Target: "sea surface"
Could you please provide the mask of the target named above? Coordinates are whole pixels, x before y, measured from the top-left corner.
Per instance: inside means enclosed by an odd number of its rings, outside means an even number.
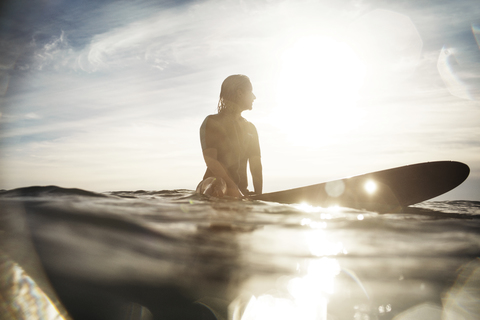
[[[207,198],[188,190],[95,192],[49,186],[0,191],[0,319],[228,319],[239,320],[268,319],[335,320],[339,319],[366,320],[374,319],[421,320],[480,319],[480,201],[429,201],[412,206],[399,213],[380,213],[344,208],[324,208],[246,200],[238,201]]]

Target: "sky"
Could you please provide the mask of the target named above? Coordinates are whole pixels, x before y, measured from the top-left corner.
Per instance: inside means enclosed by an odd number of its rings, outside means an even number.
[[[37,185],[52,185],[96,191],[194,189],[206,171],[199,140],[199,128],[206,115],[215,113],[222,81],[231,74],[246,74],[251,80],[256,98],[252,111],[244,111],[243,116],[256,125],[261,143],[265,192],[282,190],[420,162],[443,160],[462,161],[471,167],[470,177],[460,186],[438,200],[480,200],[480,7],[477,0],[404,0],[400,1],[360,0],[319,1],[303,0],[106,1],[82,0],[18,0],[2,2],[0,18],[0,190]]]

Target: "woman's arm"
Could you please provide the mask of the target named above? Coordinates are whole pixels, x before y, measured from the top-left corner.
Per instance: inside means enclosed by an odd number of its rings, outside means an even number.
[[[261,158],[260,156],[253,156],[249,159],[250,171],[251,171],[255,194],[262,194],[263,184],[263,171],[262,167]]]
[[[217,159],[217,150],[213,148],[208,148],[203,151],[203,155],[207,166],[213,173],[215,177],[221,178],[226,182],[227,186],[227,191],[226,195],[237,198],[242,198],[243,196],[242,192],[240,191],[238,187],[233,180],[232,180],[223,166]]]

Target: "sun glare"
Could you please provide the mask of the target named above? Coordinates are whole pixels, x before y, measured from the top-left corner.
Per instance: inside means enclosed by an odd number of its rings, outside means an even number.
[[[282,66],[277,89],[277,106],[272,119],[290,138],[295,144],[310,146],[330,144],[333,138],[339,134],[348,132],[358,123],[361,116],[356,108],[356,102],[359,90],[363,83],[365,75],[365,67],[354,52],[347,44],[324,37],[305,37],[298,40],[292,47],[285,51],[282,57]]]

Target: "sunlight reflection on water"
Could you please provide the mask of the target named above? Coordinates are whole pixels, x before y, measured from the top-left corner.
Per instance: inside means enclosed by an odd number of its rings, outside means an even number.
[[[268,254],[267,263],[275,262],[281,268],[295,264],[296,268],[285,271],[268,281],[262,277],[254,279],[240,290],[240,298],[230,305],[233,320],[282,319],[322,320],[330,319],[364,319],[394,319],[398,320],[429,319],[439,320],[443,314],[453,320],[462,311],[469,320],[474,313],[474,305],[466,306],[463,312],[459,305],[465,306],[466,300],[478,301],[478,297],[462,287],[465,280],[458,280],[456,285],[450,290],[443,308],[438,304],[425,304],[424,301],[431,301],[437,295],[439,282],[413,275],[412,270],[422,270],[427,267],[428,271],[423,271],[431,277],[454,261],[447,258],[436,261],[428,256],[424,259],[402,258],[399,252],[403,250],[419,252],[423,255],[430,251],[425,247],[415,249],[409,245],[400,244],[411,236],[398,234],[390,240],[385,224],[367,239],[365,232],[387,217],[370,212],[353,210],[345,208],[324,208],[302,204],[291,206],[306,214],[299,222],[300,228],[282,228],[272,227],[256,230],[251,236],[254,243],[262,242],[261,250],[263,254]],[[338,228],[339,224],[345,226],[345,221],[350,221],[359,227],[363,225],[365,229]],[[469,270],[463,278],[474,279],[466,282],[471,288],[477,279],[470,275],[476,273]],[[385,256],[377,256],[371,247],[382,245]],[[277,255],[281,253],[291,258],[279,261]],[[397,220],[395,228],[401,228],[402,222]],[[392,257],[388,258],[391,248],[395,248]],[[369,257],[364,259],[357,255],[360,253]]]
[[[302,220],[301,225],[312,228],[296,237],[297,241],[301,242],[298,246],[307,247],[311,255],[320,258],[305,260],[301,263],[297,263],[296,271],[299,276],[291,276],[284,286],[278,287],[275,294],[269,293],[250,296],[248,303],[242,315],[237,314],[237,319],[246,320],[269,319],[289,319],[322,320],[327,319],[327,311],[328,297],[335,292],[335,277],[342,271],[339,262],[331,256],[348,253],[342,242],[332,241],[322,228],[326,228],[326,222],[317,222],[306,218]],[[312,208],[305,205],[299,205],[307,212],[312,212]]]
[[[313,260],[308,262],[306,268],[306,275],[299,277],[294,277],[287,282],[286,290],[281,294],[277,293],[276,296],[269,294],[263,294],[256,297],[252,295],[249,301],[242,316],[234,319],[248,320],[267,319],[289,319],[322,320],[327,319],[327,310],[328,296],[334,292],[334,280],[341,270],[337,260],[325,257],[318,260]]]
[[[173,315],[185,313],[196,315],[187,319],[201,318],[192,304],[216,315],[218,319],[242,320],[287,319],[317,320],[350,319],[408,320],[415,319],[476,319],[479,298],[478,285],[479,281],[478,262],[467,264],[478,252],[478,223],[476,202],[431,202],[399,214],[384,214],[345,208],[328,208],[247,202],[213,201],[191,197],[189,192],[159,192],[156,199],[150,192],[123,192],[111,197],[103,198],[41,197],[35,202],[31,196],[25,200],[27,216],[45,267],[53,276],[52,284],[60,298],[73,295],[75,299],[65,300],[67,309],[74,314],[78,308],[94,314],[106,308],[94,309],[87,299],[92,294],[99,293],[121,303],[110,312],[133,310],[137,316],[144,312],[160,319],[179,319]],[[174,306],[171,299],[162,297],[162,293],[175,294],[172,284],[189,294],[187,301],[179,299]],[[460,210],[467,206],[470,213],[454,219],[437,210]],[[10,242],[15,249],[17,231],[12,229]],[[163,317],[162,311],[172,310],[172,317]],[[20,277],[16,277],[17,286],[26,283]],[[98,292],[99,279],[106,290]],[[25,290],[21,295],[25,299],[31,298]],[[25,271],[28,264],[17,262]],[[15,210],[11,216],[20,217]],[[10,217],[8,211],[1,218]]]

